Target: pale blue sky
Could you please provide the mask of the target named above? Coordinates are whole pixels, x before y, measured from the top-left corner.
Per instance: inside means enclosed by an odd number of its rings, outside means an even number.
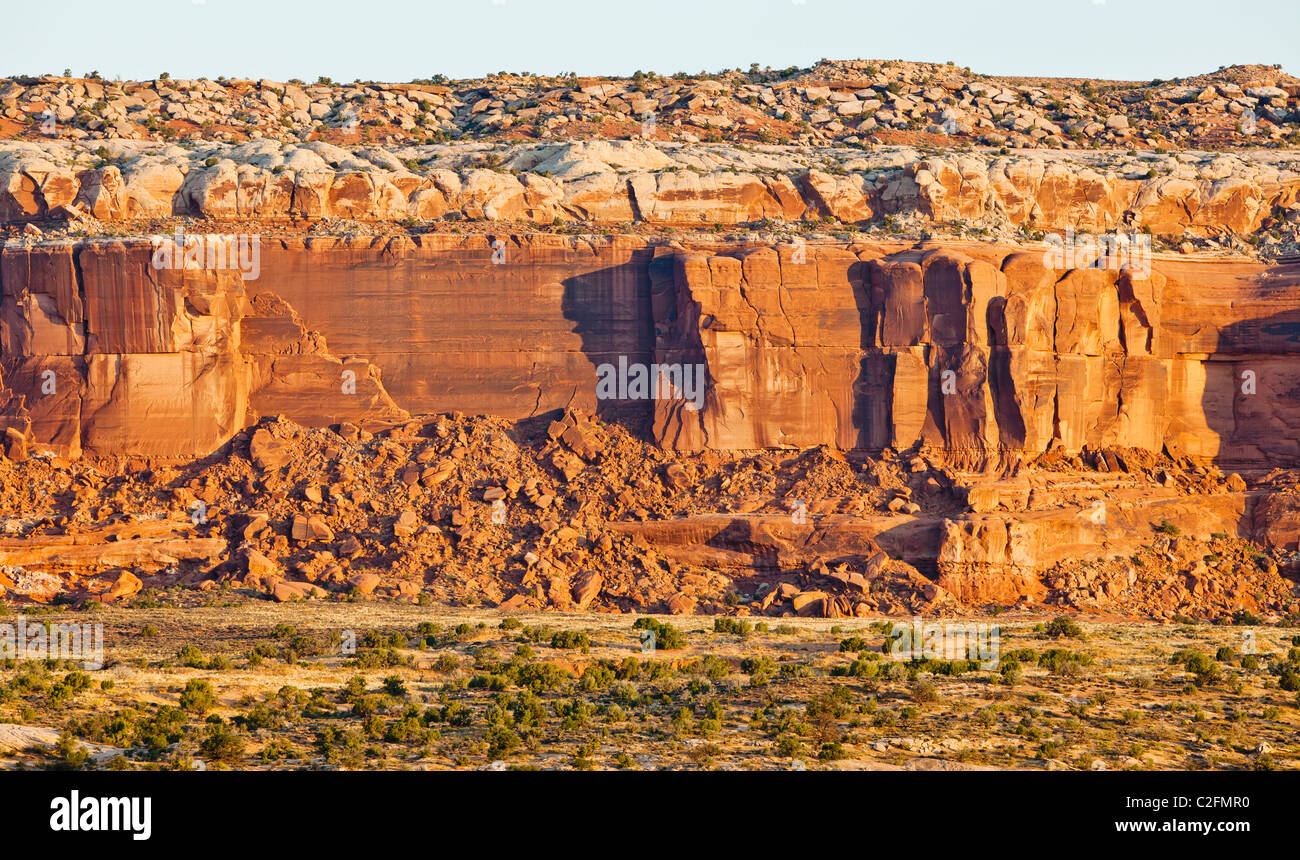
[[[0,75],[99,71],[104,77],[151,78],[166,70],[174,77],[246,77],[402,81],[433,76],[474,77],[501,70],[539,73],[629,74],[638,69],[666,73],[750,66],[808,66],[822,57],[951,61],[984,73],[1091,77],[1142,80],[1192,75],[1235,63],[1280,63],[1291,74],[1300,72],[1300,0],[1003,0],[888,0],[651,0],[647,3],[588,0],[391,0],[287,2],[272,0],[4,0],[5,49],[0,55]]]

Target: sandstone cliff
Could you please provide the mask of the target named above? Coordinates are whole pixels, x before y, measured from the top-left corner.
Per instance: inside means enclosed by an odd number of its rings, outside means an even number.
[[[1295,287],[1300,268],[1157,260],[1149,276],[1109,269],[1056,270],[1045,267],[1042,252],[934,243],[900,252],[884,248],[742,249],[722,255],[679,254],[675,259],[672,306],[656,309],[668,353],[706,362],[711,382],[707,406],[697,413],[663,402],[658,438],[681,448],[828,444],[875,449],[930,445],[971,466],[994,455],[1119,446],[1232,462],[1282,463],[1296,455],[1289,391],[1295,317],[1285,297]]]
[[[379,240],[268,240],[262,244],[259,277],[245,281],[237,270],[154,269],[148,241],[94,241],[5,248],[0,269],[0,338],[6,424],[57,451],[204,456],[261,415],[282,414],[313,427],[348,421],[379,426],[417,414],[458,411],[523,418],[574,405],[648,434],[666,447],[682,450],[830,446],[871,450],[930,446],[971,467],[1009,463],[1054,449],[1126,447],[1239,465],[1293,462],[1300,450],[1289,372],[1298,322],[1290,304],[1300,267],[1156,258],[1148,277],[1116,269],[1050,270],[1040,250],[969,243],[781,245],[774,247],[652,243],[634,236],[591,241],[544,235],[494,238],[421,235]],[[702,368],[702,409],[681,397],[600,396],[599,367],[629,364]]]

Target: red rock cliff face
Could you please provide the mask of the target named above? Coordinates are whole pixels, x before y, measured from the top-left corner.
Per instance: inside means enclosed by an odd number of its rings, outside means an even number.
[[[1293,309],[1300,268],[1157,259],[1149,278],[1098,269],[1062,271],[1044,268],[1041,253],[985,245],[760,247],[694,250],[626,238],[420,236],[351,242],[325,239],[263,241],[259,277],[245,281],[236,270],[154,269],[147,240],[6,248],[0,270],[0,422],[57,451],[184,457],[206,454],[258,416],[279,413],[310,425],[402,421],[410,414],[455,411],[522,418],[574,405],[645,430],[668,448],[684,449],[817,445],[875,448],[930,444],[972,467],[1049,449],[1122,446],[1237,462],[1279,462],[1300,456],[1300,398],[1293,397],[1290,369],[1300,345],[1300,313]],[[626,365],[700,366],[705,381],[701,409],[681,397],[597,396],[598,367]]]
[[[243,314],[243,287],[237,273],[152,268],[148,252],[115,242],[78,245],[65,244],[16,252],[6,249],[0,262],[3,301],[0,305],[0,348],[3,352],[1,400],[9,405],[0,421],[29,433],[35,441],[74,455],[86,448],[102,453],[129,452],[164,455],[188,455],[212,450],[240,428],[247,412],[248,378],[240,351],[240,320]]]
[[[1296,456],[1296,400],[1291,395],[1294,354],[1300,345],[1300,316],[1292,308],[1300,268],[1157,260],[1148,278],[1109,269],[1055,270],[1044,267],[1043,254],[982,246],[937,246],[891,254],[885,249],[744,249],[723,255],[682,254],[676,259],[671,310],[656,317],[670,330],[666,352],[706,363],[711,384],[706,406],[696,413],[670,402],[661,405],[657,430],[664,443],[684,449],[826,444],[871,448],[934,445],[969,466],[1059,446],[1066,448],[1121,446],[1234,462],[1288,461]]]
[[[649,362],[652,350],[648,266],[654,250],[641,240],[622,238],[591,242],[553,236],[487,237],[422,236],[363,244],[315,240],[264,247],[261,278],[246,285],[255,307],[260,300],[281,302],[295,311],[305,329],[319,332],[334,353],[378,369],[385,390],[401,407],[414,413],[457,411],[522,418],[570,405],[628,421],[649,413],[647,403],[597,403],[595,366],[626,356],[633,362]],[[293,362],[277,356],[271,369],[272,390],[259,389],[252,400],[257,413],[292,412],[305,399],[290,387],[274,383]],[[260,335],[271,323],[259,312],[243,325],[258,332],[244,353],[264,355],[272,351]],[[332,402],[334,388],[319,395]]]
[[[185,457],[207,453],[261,415],[284,414],[305,425],[401,421],[413,413],[458,411],[522,418],[571,405],[633,424],[648,425],[649,401],[597,402],[595,367],[605,362],[652,360],[647,266],[653,252],[644,242],[618,239],[594,243],[539,237],[523,240],[446,237],[368,241],[264,241],[257,279],[245,281],[238,270],[154,269],[148,241],[65,245],[4,251],[0,420],[58,451]]]

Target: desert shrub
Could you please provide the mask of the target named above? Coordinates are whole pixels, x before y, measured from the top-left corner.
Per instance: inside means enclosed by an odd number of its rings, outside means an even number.
[[[1083,632],[1074,620],[1063,614],[1054,618],[1045,625],[1044,635],[1054,639],[1067,638],[1082,638]]]
[[[186,645],[179,650],[177,654],[177,661],[183,666],[194,668],[206,668],[207,662],[204,658],[201,649],[194,645]]]
[[[280,760],[297,758],[297,752],[290,742],[281,738],[277,738],[268,743],[259,754],[263,762],[269,764]]]
[[[89,676],[81,671],[74,671],[67,674],[50,688],[49,699],[51,706],[58,707],[89,687],[91,682]]]
[[[753,632],[753,628],[750,622],[743,619],[728,617],[717,617],[714,622],[714,632],[723,633],[741,636],[748,636]]]
[[[584,653],[588,653],[590,646],[590,637],[585,633],[577,631],[559,631],[552,636],[550,644],[552,648],[561,649],[579,649]]]
[[[317,734],[316,741],[317,749],[331,761],[337,761],[343,757],[359,759],[362,746],[364,740],[361,732],[355,729],[343,730],[333,727],[329,727]]]
[[[587,724],[593,713],[593,707],[584,700],[575,698],[568,701],[558,700],[552,703],[552,708],[555,715],[561,719],[561,729],[567,731],[581,728]],[[680,709],[689,714],[689,709],[684,708]]]
[[[1184,649],[1176,652],[1171,658],[1171,663],[1176,665],[1181,664],[1186,671],[1195,675],[1198,686],[1203,686],[1217,678],[1220,670],[1218,665],[1214,660],[1204,653],[1194,649]]]
[[[606,688],[615,680],[614,670],[608,666],[596,664],[591,664],[584,668],[583,672],[578,681],[578,687],[585,692],[592,692]]]
[[[847,713],[848,705],[852,700],[853,695],[847,687],[837,686],[810,699],[806,707],[806,712],[810,718],[826,713],[837,719],[841,718]]]
[[[934,674],[955,677],[970,671],[974,671],[978,667],[975,662],[967,660],[927,660],[922,663],[921,670]]]
[[[1092,660],[1090,655],[1063,649],[1046,649],[1039,655],[1038,664],[1055,674],[1072,676],[1082,674],[1082,668],[1091,664]]]
[[[540,662],[526,665],[520,669],[517,680],[519,685],[529,689],[536,693],[557,688],[568,679],[572,677],[571,674],[550,663]]]
[[[488,743],[488,755],[493,758],[499,758],[522,746],[524,742],[514,730],[503,726],[494,726],[488,730],[485,739]]]
[[[390,668],[400,665],[405,661],[394,649],[380,649],[362,648],[344,664],[350,667],[365,670]]]
[[[864,653],[857,658],[848,666],[835,667],[831,672],[832,676],[851,677],[866,679],[876,678],[880,674],[881,666],[877,655]]]
[[[918,681],[912,685],[911,694],[913,700],[919,704],[928,704],[937,701],[938,696],[937,688],[933,683],[925,681]]]
[[[845,759],[848,755],[840,741],[836,741],[822,744],[821,748],[818,755],[819,760],[824,762]]]
[[[1279,770],[1279,766],[1273,756],[1268,753],[1261,753],[1254,758],[1251,766],[1252,770],[1259,771],[1272,771]]]
[[[418,715],[408,713],[399,719],[392,722],[385,728],[383,736],[385,741],[392,743],[406,743],[424,736],[423,727]]]
[[[801,753],[803,749],[803,743],[796,737],[790,734],[786,734],[778,737],[774,746],[775,752],[777,756],[789,758],[795,757]]]
[[[1284,667],[1279,678],[1279,685],[1280,689],[1293,692],[1300,691],[1300,673],[1293,667],[1289,665]]]
[[[716,680],[726,677],[730,674],[731,670],[730,664],[725,660],[714,655],[707,655],[691,665],[691,670],[700,672],[709,678]]]
[[[439,722],[445,722],[452,726],[464,727],[472,724],[473,715],[468,706],[458,702],[452,702],[441,708]],[[426,719],[429,714],[426,710]]]
[[[89,759],[89,754],[85,746],[77,742],[75,738],[65,733],[59,739],[55,745],[54,750],[61,760],[63,767],[70,769],[78,769],[85,766]]]
[[[138,740],[146,747],[149,757],[157,757],[167,750],[171,745],[177,743],[185,736],[186,720],[185,713],[178,708],[163,705],[153,715],[139,719],[136,728]]]
[[[236,732],[223,722],[213,722],[208,725],[205,738],[200,746],[201,751],[209,760],[224,762],[233,762],[242,759],[246,746],[245,742]]]
[[[646,617],[638,619],[634,624],[632,628],[650,630],[655,636],[654,647],[658,650],[677,650],[685,647],[686,641],[684,634],[679,630],[664,622],[651,618]]]
[[[868,650],[868,643],[862,637],[854,636],[842,640],[839,644],[839,650],[841,653],[852,652],[862,652]]]
[[[626,681],[620,681],[610,686],[610,695],[614,702],[626,707],[636,707],[642,703],[643,699],[634,684]]]
[[[186,685],[180,696],[180,707],[189,712],[202,716],[217,705],[217,699],[210,683],[199,679],[191,679]]]

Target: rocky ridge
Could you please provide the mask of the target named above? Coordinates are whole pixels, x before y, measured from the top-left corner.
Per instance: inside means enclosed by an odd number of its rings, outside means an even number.
[[[1238,66],[1180,80],[1139,82],[993,77],[947,64],[876,61],[823,62],[809,68],[730,70],[711,75],[638,73],[630,78],[549,77],[503,73],[479,80],[453,81],[441,77],[405,83],[217,79],[182,80],[163,75],[152,81],[107,81],[95,75],[23,77],[0,81],[0,132],[4,137],[85,140],[312,140],[393,145],[472,139],[624,139],[634,137],[688,142],[732,140],[803,145],[897,143],[928,139],[1011,147],[1086,148],[1090,146],[1205,147],[1257,146],[1297,140],[1300,81],[1272,66]]]

